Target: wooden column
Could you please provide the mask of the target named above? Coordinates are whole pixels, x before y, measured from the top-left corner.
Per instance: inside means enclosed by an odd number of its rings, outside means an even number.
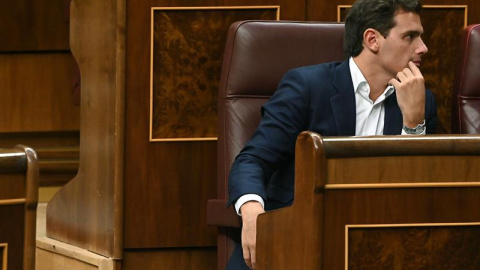
[[[80,166],[78,175],[59,191],[48,205],[47,212],[47,236],[91,251],[109,257],[122,258],[123,210],[123,164],[124,122],[125,16],[125,0],[73,0],[71,4],[71,13],[70,40],[72,52],[79,66],[82,77],[80,143]]]

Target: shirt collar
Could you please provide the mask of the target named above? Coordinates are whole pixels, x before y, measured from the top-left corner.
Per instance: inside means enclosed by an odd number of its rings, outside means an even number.
[[[350,69],[353,85],[355,93],[356,92],[357,92],[361,83],[367,83],[366,79],[365,78],[353,59],[354,58],[350,57],[349,62]]]

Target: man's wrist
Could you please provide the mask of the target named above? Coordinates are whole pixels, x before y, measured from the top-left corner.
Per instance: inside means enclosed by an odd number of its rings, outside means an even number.
[[[256,194],[248,194],[241,196],[235,203],[235,209],[238,215],[241,216],[241,206],[246,203],[250,201],[252,201],[259,202],[264,210],[264,201],[261,196],[260,196]]]

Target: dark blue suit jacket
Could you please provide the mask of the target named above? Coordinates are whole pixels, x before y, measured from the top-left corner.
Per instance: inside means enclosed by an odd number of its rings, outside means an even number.
[[[348,61],[329,63],[293,69],[286,73],[274,95],[262,108],[262,121],[251,139],[237,157],[230,171],[229,186],[229,205],[245,194],[257,194],[264,198],[266,211],[290,205],[293,201],[294,191],[294,152],[296,139],[300,132],[307,130],[316,132],[324,136],[355,136],[356,114],[355,96]],[[398,106],[395,92],[384,101],[385,113],[384,135],[400,135],[403,124],[402,114]],[[435,133],[437,118],[436,104],[432,93],[427,89],[426,96],[425,118],[428,134]]]

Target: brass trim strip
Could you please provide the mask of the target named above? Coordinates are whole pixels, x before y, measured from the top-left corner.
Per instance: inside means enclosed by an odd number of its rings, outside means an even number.
[[[203,138],[198,137],[194,138],[174,138],[158,139],[150,138],[150,142],[161,142],[178,141],[216,141],[219,139],[216,137],[207,137]]]
[[[276,21],[280,20],[280,5],[273,5],[271,6],[267,5],[265,6],[211,6],[189,7],[151,7],[151,29],[150,42],[150,93],[149,124],[149,142],[159,142],[192,141],[216,141],[219,139],[216,137],[205,137],[183,138],[153,138],[153,71],[153,66],[154,28],[154,12],[157,10],[229,10],[264,9],[276,9]]]
[[[27,200],[23,198],[21,199],[12,199],[0,200],[0,205],[7,205],[24,204],[26,201]],[[1,243],[0,245],[1,247]]]
[[[464,28],[468,27],[467,26],[468,16],[468,5],[423,5],[423,8],[430,8],[432,9],[437,8],[448,9],[446,8],[455,9],[464,9]]]
[[[349,224],[345,225],[345,270],[348,270],[348,233],[350,228],[383,228],[406,227],[437,227],[456,226],[460,227],[461,226],[480,226],[480,222],[468,222],[466,223],[421,223],[399,224]]]
[[[404,188],[421,188],[444,187],[480,187],[480,182],[437,182],[435,183],[398,183],[384,184],[386,183],[378,184],[326,184],[325,187],[326,190],[343,189],[380,189],[385,188],[383,189]]]
[[[385,228],[406,227],[435,227],[456,226],[480,226],[480,222],[460,222],[458,223],[417,223],[395,224],[348,224],[344,226],[348,229],[351,228]]]
[[[350,5],[337,5],[337,22],[341,22],[340,17],[340,13],[341,9],[345,8],[349,8],[352,6]]]

